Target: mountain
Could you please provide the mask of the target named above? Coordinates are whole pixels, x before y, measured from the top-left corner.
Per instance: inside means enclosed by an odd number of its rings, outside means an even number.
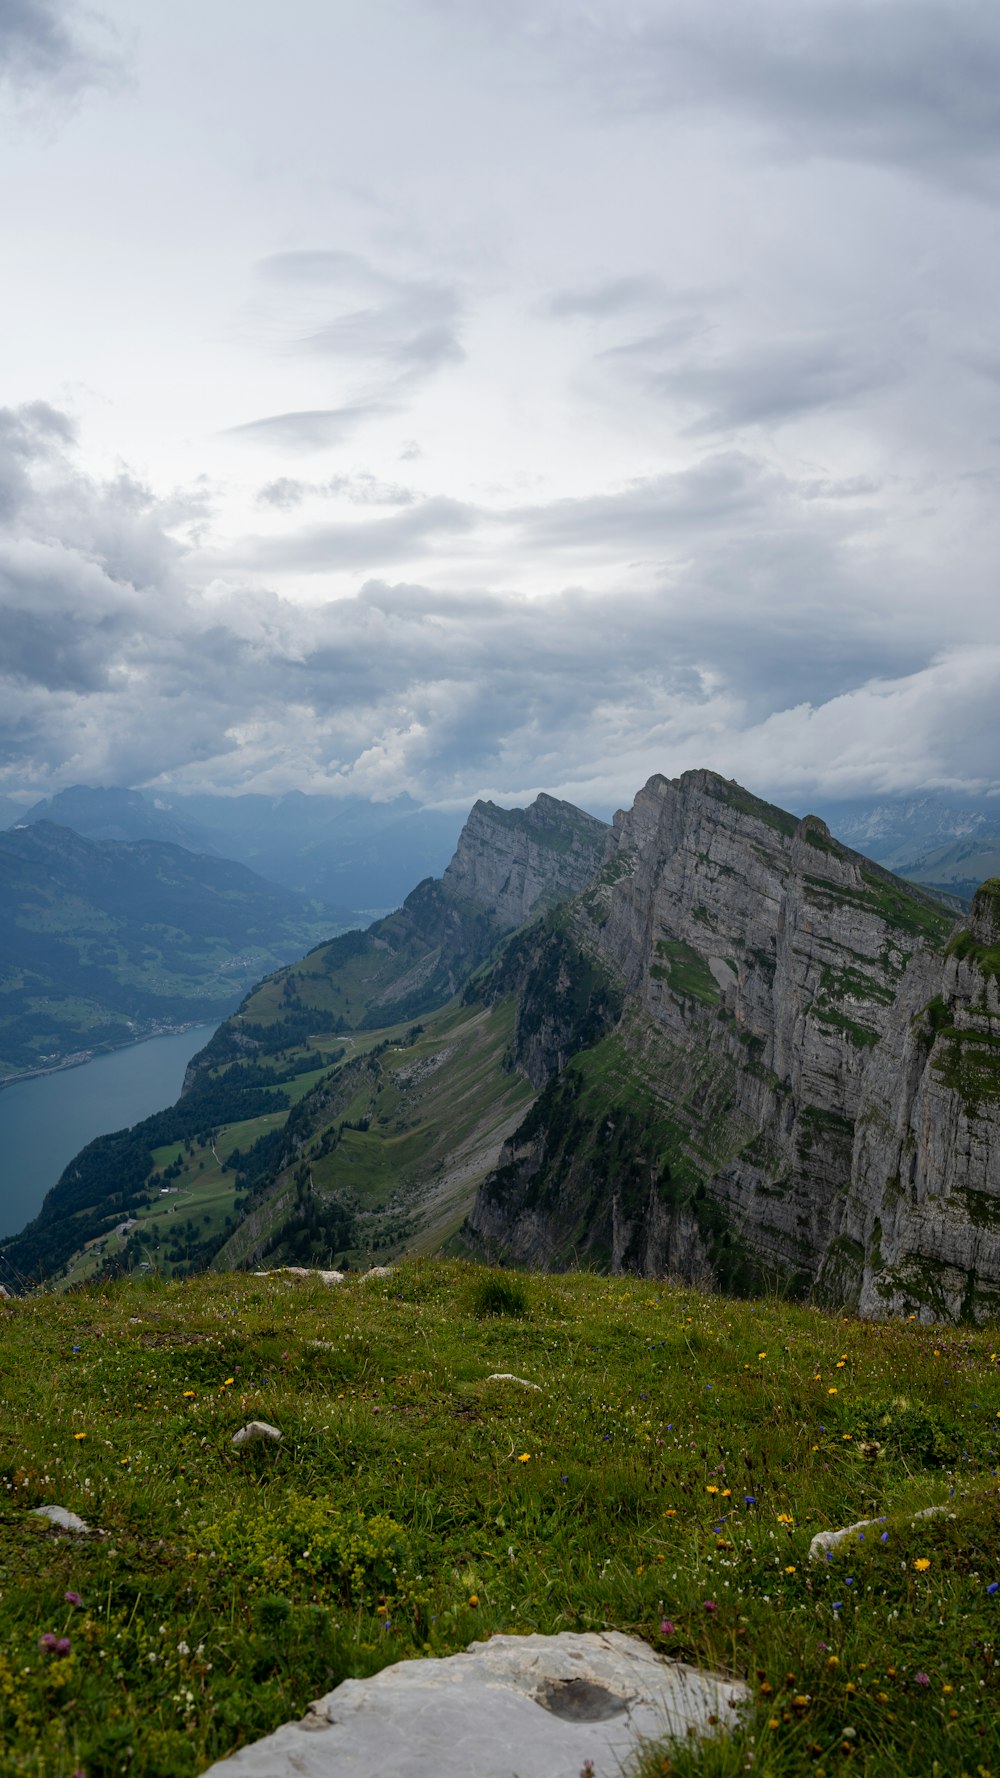
[[[23,812],[22,807],[11,798],[4,796],[0,796],[0,832],[20,820]]]
[[[820,805],[818,811],[844,843],[900,874],[908,875],[915,862],[939,849],[974,840],[978,834],[1000,832],[1000,798],[932,793],[920,795],[854,799]]]
[[[991,826],[983,825],[971,836],[933,849],[910,860],[902,871],[907,878],[919,881],[942,892],[971,901],[979,885],[988,879],[1000,875],[1000,825]]]
[[[447,1244],[505,1262],[557,1270],[577,1265],[708,1283],[734,1292],[779,1290],[872,1314],[978,1319],[1000,1310],[1000,884],[979,889],[969,920],[837,840],[818,816],[795,817],[708,771],[652,778],[611,828],[547,797],[522,812],[475,806],[444,878],[419,885],[396,915],[320,948],[261,984],[197,1059],[179,1105],[155,1121],[86,1149],[46,1201],[40,1225],[7,1250],[22,1268],[57,1259],[71,1279],[127,1265],[357,1264]]]
[[[59,1063],[69,1055],[127,1041],[168,1024],[224,1016],[251,983],[331,927],[327,911],[227,860],[200,856],[161,841],[95,843],[66,828],[42,821],[0,833],[0,1078]]]
[[[362,932],[349,932],[318,948],[291,971],[263,986],[241,1014],[248,1020],[278,1016],[283,1002],[303,1000],[313,1015],[320,1012],[332,1033],[368,1030],[422,1016],[449,1000],[506,934],[544,908],[553,906],[584,887],[597,868],[608,831],[605,823],[543,793],[528,809],[504,809],[479,801],[469,815],[453,857],[440,879],[427,879],[411,891],[401,907]]]
[[[437,1243],[461,1223],[475,1188],[534,1096],[530,1083],[504,1065],[513,1030],[513,1004],[499,1009],[446,1004],[515,926],[588,883],[602,856],[608,826],[567,804],[543,795],[525,811],[475,805],[444,878],[420,883],[401,908],[363,933],[346,933],[260,983],[194,1062],[180,1103],[145,1123],[87,1145],[46,1198],[40,1215],[6,1252],[26,1275],[86,1276],[101,1266],[144,1261],[181,1269],[206,1262],[237,1223],[223,1259],[234,1262],[274,1250],[352,1257],[420,1235]],[[136,1229],[119,1238],[113,1228],[134,1218]],[[305,1192],[303,1166],[316,1187]]]
[[[937,901],[837,842],[817,817],[798,820],[711,773],[693,771],[675,782],[655,776],[616,822],[608,856],[597,881],[563,911],[511,945],[488,992],[518,995],[513,1057],[542,1093],[478,1195],[467,1229],[468,1244],[521,1263],[558,1267],[580,1258],[609,1269],[705,1278],[735,1289],[778,1285],[875,1313],[904,1309],[951,1317],[996,1313],[1000,1305],[1000,1016],[1000,890],[980,889],[967,928]],[[593,1038],[594,979],[604,982],[602,1030]],[[581,1007],[590,1023],[580,1042]]]
[[[197,853],[210,854],[218,851],[209,830],[177,816],[170,808],[140,792],[120,787],[102,788],[73,786],[39,802],[20,814],[19,824],[28,825],[46,822],[68,828],[90,840],[128,842],[147,840],[162,841]]]
[[[203,794],[169,797],[118,787],[73,786],[24,810],[10,803],[11,822],[32,823],[47,819],[96,840],[131,841],[156,838],[197,852],[232,858],[289,889],[343,910],[346,921],[353,909],[379,910],[398,905],[416,881],[444,870],[464,821],[461,813],[422,808],[406,796],[381,804],[357,797],[337,797],[290,792],[275,797],[252,793],[230,796]],[[0,800],[0,828],[4,825]]]

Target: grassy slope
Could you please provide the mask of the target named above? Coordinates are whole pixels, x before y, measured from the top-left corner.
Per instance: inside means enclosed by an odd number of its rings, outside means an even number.
[[[351,1041],[339,1073],[344,1088],[338,1095],[316,1094],[317,1109],[295,1163],[255,1205],[252,1222],[235,1232],[218,1259],[221,1265],[246,1263],[263,1230],[278,1227],[291,1199],[291,1172],[305,1165],[318,1196],[343,1200],[357,1214],[358,1242],[353,1261],[394,1255],[404,1244],[409,1251],[433,1251],[458,1228],[469,1208],[478,1184],[496,1160],[502,1141],[515,1129],[533,1097],[533,1090],[520,1075],[501,1066],[512,1036],[514,1005],[510,1000],[494,1008],[452,1006],[427,1018],[416,1037],[395,1027]],[[367,1129],[340,1129],[344,1122],[367,1122]],[[381,1052],[366,1066],[362,1058],[373,1050]]]
[[[992,1771],[997,1752],[997,1570],[1000,1382],[994,1333],[858,1323],[776,1303],[738,1303],[637,1280],[492,1276],[524,1297],[524,1318],[485,1319],[476,1314],[481,1268],[414,1261],[386,1280],[358,1280],[332,1291],[283,1278],[206,1277],[173,1286],[158,1280],[20,1301],[0,1310],[4,1450],[0,1514],[0,1736],[5,1774],[181,1778],[293,1715],[342,1678],[427,1652],[449,1653],[494,1630],[624,1629],[664,1652],[748,1678],[755,1695],[749,1719],[725,1750],[671,1749],[672,1774],[849,1772],[872,1778]],[[882,1514],[886,1524],[818,1565],[806,1560],[814,1531]],[[49,1500],[73,1509],[108,1535],[78,1542],[50,1534],[28,1509]],[[231,1433],[252,1416],[281,1427],[281,1448],[233,1452]],[[485,1380],[504,1370],[542,1385],[540,1392]],[[71,1641],[62,1657],[39,1649],[46,1632]],[[939,1502],[948,1513],[912,1524],[909,1513]],[[861,1443],[875,1430],[882,1449],[866,1456]]]
[[[64,1283],[82,1283],[108,1264],[151,1265],[165,1276],[187,1270],[195,1247],[232,1229],[219,1263],[227,1267],[248,1263],[262,1238],[268,1243],[296,1201],[292,1173],[306,1164],[318,1200],[344,1201],[356,1216],[357,1246],[321,1255],[324,1263],[362,1264],[407,1250],[433,1252],[456,1231],[467,1213],[479,1182],[496,1162],[501,1143],[520,1122],[534,1095],[522,1076],[502,1066],[513,1028],[513,1002],[492,1008],[451,1006],[427,1018],[414,1039],[412,1026],[393,1026],[345,1038],[321,1031],[268,1057],[284,1071],[305,1070],[282,1082],[292,1109],[302,1103],[304,1119],[296,1165],[277,1176],[275,1184],[248,1199],[237,1194],[236,1149],[245,1156],[258,1138],[285,1125],[289,1111],[225,1123],[217,1129],[152,1150],[148,1184],[128,1214],[139,1225],[124,1235],[102,1233],[82,1244],[66,1270]],[[305,1066],[318,1053],[328,1056],[343,1051],[340,1063],[318,1069]],[[344,1120],[368,1120],[368,1130],[336,1130]],[[238,1079],[243,1063],[238,1061],[212,1072]],[[242,1229],[238,1221],[249,1205],[252,1220]],[[161,1182],[173,1188],[161,1196]]]

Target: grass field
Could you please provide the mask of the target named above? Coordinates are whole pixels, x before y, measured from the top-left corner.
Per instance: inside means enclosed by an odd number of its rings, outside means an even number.
[[[643,1637],[658,1651],[748,1679],[754,1704],[723,1746],[683,1744],[652,1756],[646,1777],[860,1773],[872,1778],[996,1774],[1000,1743],[995,1651],[1000,1625],[1000,1376],[996,1331],[859,1323],[776,1302],[736,1302],[654,1283],[579,1275],[522,1277],[453,1262],[410,1261],[384,1280],[358,1278],[332,1290],[283,1277],[207,1276],[175,1284],[152,1278],[9,1302],[0,1313],[3,1446],[0,1521],[0,1770],[32,1778],[191,1776],[242,1741],[259,1737],[345,1677],[428,1652],[450,1653],[491,1632],[614,1627]],[[818,1564],[807,1557],[814,1532],[868,1517],[880,1522]],[[48,1501],[71,1508],[104,1536],[58,1537],[29,1511]],[[233,1451],[232,1432],[255,1416],[281,1428],[281,1446]],[[540,1389],[487,1379],[507,1370]]]

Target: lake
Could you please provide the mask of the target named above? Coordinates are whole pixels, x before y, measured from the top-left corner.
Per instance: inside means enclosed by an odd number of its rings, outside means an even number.
[[[125,1128],[174,1103],[179,1096],[187,1063],[207,1042],[218,1025],[209,1024],[180,1033],[156,1037],[100,1057],[79,1066],[19,1082],[0,1091],[0,1230],[4,1239],[16,1234],[37,1214],[46,1192],[56,1183],[67,1164],[85,1144],[100,1135]]]

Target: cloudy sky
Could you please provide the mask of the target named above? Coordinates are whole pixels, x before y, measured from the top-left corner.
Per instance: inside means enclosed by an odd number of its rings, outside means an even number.
[[[0,0],[0,792],[37,795],[77,781],[190,789],[325,790],[463,804],[479,793],[517,801],[542,788],[594,807],[625,802],[650,773],[706,764],[795,806],[872,792],[1000,788],[1000,10],[993,0],[439,0]]]

